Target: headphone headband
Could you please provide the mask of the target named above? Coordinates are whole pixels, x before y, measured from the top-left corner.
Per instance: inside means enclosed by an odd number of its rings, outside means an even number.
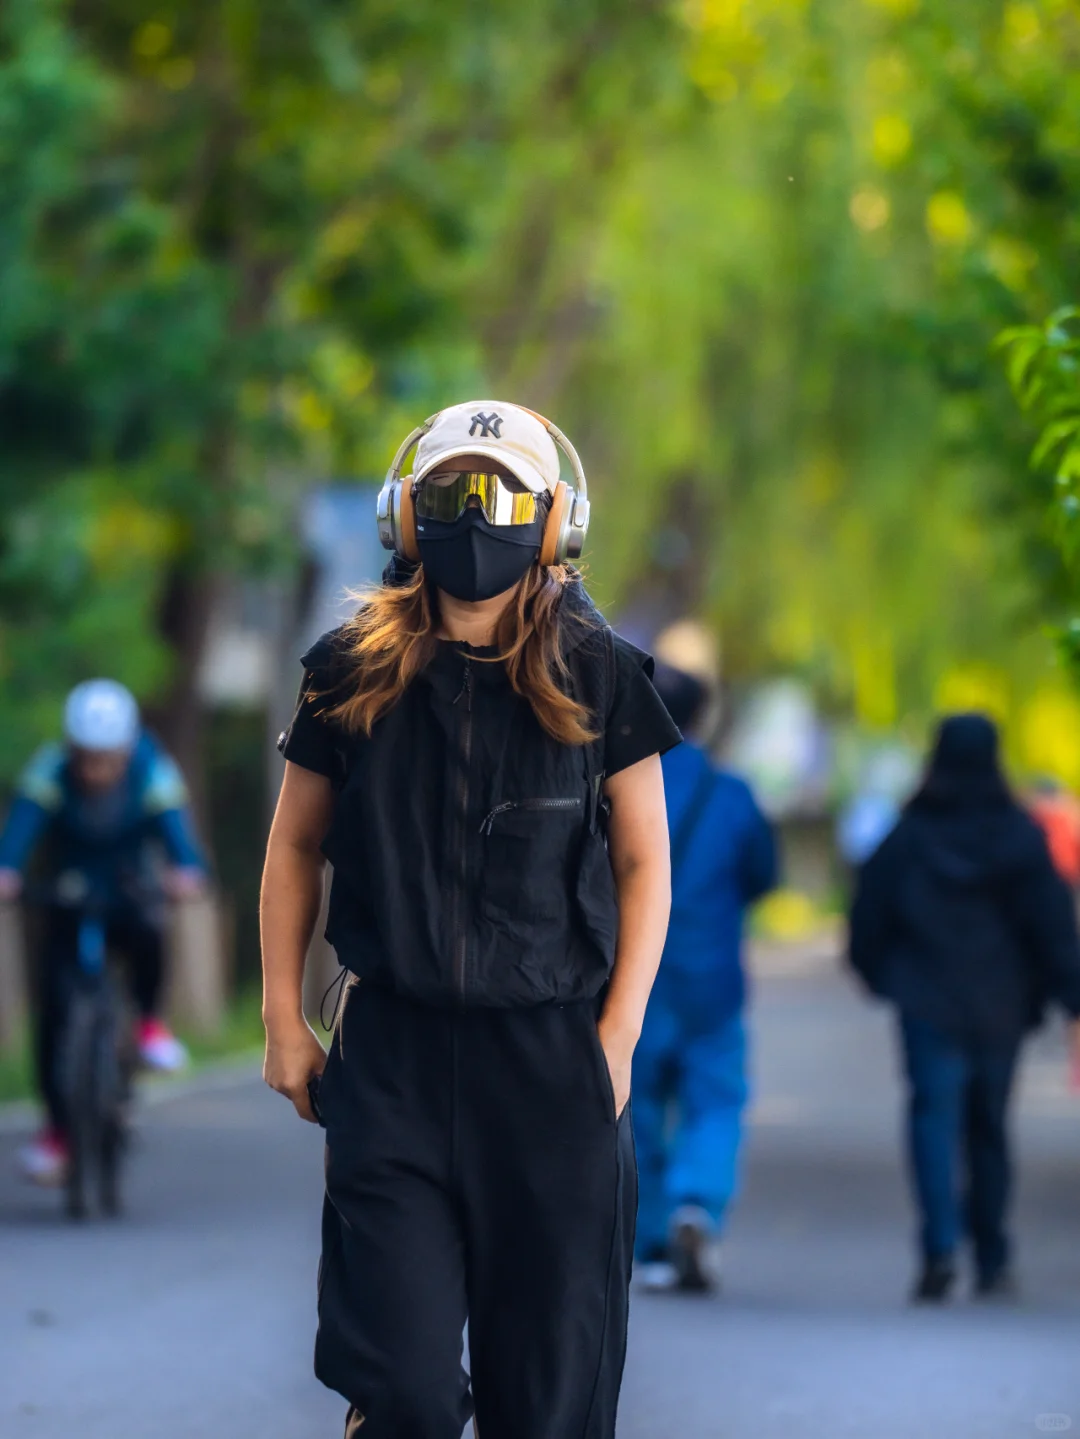
[[[387,474],[386,481],[387,485],[396,481],[400,478],[400,472],[406,458],[413,448],[432,427],[440,412],[436,412],[421,425],[416,427],[406,438],[398,448]]]
[[[575,477],[575,493],[581,501],[588,502],[587,483],[582,463],[575,448],[559,428],[545,416],[526,407],[520,407],[542,423],[555,443],[563,452],[569,461]]]

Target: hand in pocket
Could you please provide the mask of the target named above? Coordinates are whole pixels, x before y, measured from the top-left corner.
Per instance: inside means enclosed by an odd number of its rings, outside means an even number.
[[[602,1050],[607,1063],[613,1090],[616,1119],[621,1116],[630,1098],[633,1050],[633,1046],[625,1043],[605,1025],[605,1021],[602,1017],[598,1024],[598,1033]]]

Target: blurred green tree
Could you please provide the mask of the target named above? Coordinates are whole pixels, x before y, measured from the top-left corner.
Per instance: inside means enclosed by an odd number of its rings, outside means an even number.
[[[16,297],[0,322],[0,436],[7,478],[0,499],[0,614],[3,618],[0,709],[12,718],[9,772],[30,739],[48,727],[63,689],[85,673],[107,669],[153,700],[166,739],[197,775],[201,740],[195,679],[221,574],[282,558],[295,491],[312,474],[377,472],[400,432],[454,393],[480,389],[510,355],[547,346],[551,320],[540,272],[576,196],[581,224],[601,206],[590,182],[616,163],[622,134],[644,130],[658,54],[678,61],[677,29],[663,5],[557,0],[476,8],[456,3],[194,3],[156,6],[134,0],[15,0],[0,20],[0,159],[5,203],[0,225],[0,294]]]
[[[5,10],[0,92],[0,149],[5,161],[1,285],[4,292],[0,420],[5,455],[3,588],[5,706],[25,733],[39,731],[65,686],[87,671],[107,670],[154,697],[167,739],[197,771],[200,721],[194,683],[219,574],[239,564],[263,562],[282,546],[292,468],[311,460],[337,406],[354,430],[396,384],[395,367],[438,309],[429,254],[455,242],[420,186],[399,183],[390,151],[397,137],[385,114],[397,92],[385,77],[373,97],[330,7],[187,6],[174,23],[143,5],[39,6],[20,2]]]
[[[1056,633],[1063,654],[1075,677],[1080,671],[1080,619],[1075,612],[1080,594],[1080,309],[1065,306],[1052,314],[1043,324],[1011,327],[998,336],[998,346],[1006,352],[1008,378],[1021,408],[1036,423],[1039,433],[1029,461],[1035,484],[1035,492],[1045,508],[1047,532],[1062,559],[1066,586],[1065,604],[1054,603],[1055,612],[1068,615],[1068,624],[1059,623]]]
[[[990,348],[999,327],[1039,315],[1073,291],[1080,178],[1079,21],[1075,8],[1055,2],[987,6],[967,0],[815,0],[696,0],[683,6],[688,74],[698,94],[625,170],[589,273],[574,282],[593,297],[598,325],[559,401],[568,422],[611,413],[595,442],[622,524],[596,569],[617,594],[643,579],[710,614],[723,631],[728,672],[738,678],[773,668],[801,671],[836,710],[882,726],[931,710],[943,676],[959,663],[1000,669],[1017,697],[1047,674],[1048,650],[1039,637],[1045,595],[1060,594],[1062,575],[1028,488],[1016,486],[1027,444]],[[600,503],[598,536],[614,506]]]
[[[1067,595],[1067,576],[1044,532],[1035,488],[1015,485],[1027,443],[990,346],[1000,328],[1031,323],[1074,293],[1080,186],[1080,21],[1065,0],[987,6],[977,0],[498,0],[481,8],[456,0],[189,0],[10,0],[0,19],[0,693],[8,771],[51,722],[65,686],[91,670],[110,670],[154,701],[189,768],[200,752],[195,676],[220,575],[286,560],[294,496],[311,475],[379,473],[401,432],[447,399],[494,391],[554,413],[587,455],[599,502],[591,571],[600,596],[617,608],[633,597],[706,614],[723,632],[728,673],[738,678],[780,668],[804,674],[833,708],[881,726],[924,712],[958,663],[996,673],[1020,691],[1045,671],[1039,616]]]

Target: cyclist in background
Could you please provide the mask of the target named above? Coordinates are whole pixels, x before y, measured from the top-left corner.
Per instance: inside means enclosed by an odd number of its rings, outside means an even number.
[[[58,1041],[63,1031],[77,952],[79,910],[62,904],[63,890],[74,883],[103,907],[107,943],[125,957],[138,1016],[136,1034],[141,1061],[157,1070],[177,1070],[187,1062],[186,1050],[159,1016],[164,968],[165,901],[195,895],[205,883],[206,865],[190,821],[186,788],[177,765],[142,726],[135,698],[115,680],[99,679],[80,684],[69,695],[65,709],[65,743],[42,746],[23,771],[0,843],[0,900],[13,901],[23,892],[23,870],[42,844],[47,884],[57,890],[57,902],[49,905],[36,987],[35,1059],[37,1082],[47,1113],[47,1126],[20,1154],[26,1177],[43,1184],[62,1183],[67,1159],[63,1102],[57,1070]]]

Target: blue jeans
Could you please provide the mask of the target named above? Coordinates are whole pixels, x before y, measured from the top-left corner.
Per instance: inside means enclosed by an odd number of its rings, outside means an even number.
[[[705,1209],[718,1228],[737,1189],[743,1113],[748,1097],[745,1026],[740,1012],[712,1028],[701,1030],[700,1018],[683,1016],[653,993],[633,1063],[633,1123],[639,1170],[639,1200],[636,1255],[648,1259],[667,1244],[670,1216],[680,1205],[693,1203]]]
[[[1012,1179],[1007,1130],[1007,1113],[1020,1041],[991,1044],[966,1043],[948,1038],[929,1025],[908,1016],[901,1016],[901,1034],[909,1083],[908,1142],[912,1180],[921,1215],[921,1247],[926,1260],[952,1256],[965,1231],[973,1243],[978,1271],[985,1278],[993,1278],[1006,1266],[1010,1254],[1005,1222]]]

